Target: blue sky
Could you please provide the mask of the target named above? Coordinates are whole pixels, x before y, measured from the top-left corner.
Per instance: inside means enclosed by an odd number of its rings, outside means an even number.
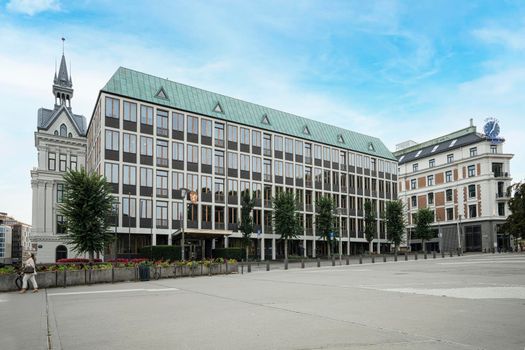
[[[510,171],[516,181],[525,179],[525,169],[522,142],[525,136],[522,116],[525,111],[525,5],[523,1],[257,1],[111,2],[102,1],[12,0],[0,2],[0,160],[3,165],[0,174],[0,211],[6,211],[26,222],[31,223],[30,169],[37,164],[34,137],[37,108],[52,107],[51,85],[55,61],[61,57],[61,36],[66,37],[66,58],[71,62],[75,93],[72,103],[74,112],[89,118],[98,92],[118,66],[123,66],[380,137],[392,151],[397,143],[410,139],[420,142],[467,126],[471,117],[480,131],[484,118],[495,117],[500,120],[502,136],[506,138],[506,151],[515,154]]]

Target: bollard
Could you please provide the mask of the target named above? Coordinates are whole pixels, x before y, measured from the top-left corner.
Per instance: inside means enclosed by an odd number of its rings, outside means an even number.
[[[383,255],[383,261],[385,264],[387,260],[386,255]]]
[[[434,251],[432,252],[433,258],[434,260],[436,257],[436,252]]]
[[[372,258],[371,262],[374,263],[375,263],[375,256],[372,256]]]
[[[424,258],[426,261],[427,257],[427,253],[425,250],[424,254]]]
[[[244,272],[244,265],[245,264],[241,263],[241,274],[245,273]]]
[[[394,262],[397,262],[398,259],[397,254],[396,252],[394,255]]]
[[[268,260],[266,263],[266,271],[270,271],[270,264]]]
[[[405,257],[405,261],[408,261],[408,256],[407,252],[405,252],[404,257]]]
[[[418,260],[418,255],[416,251],[415,254],[415,260]]]
[[[441,251],[442,258],[446,257],[445,256],[445,252],[443,251]]]
[[[335,266],[335,256],[332,256],[332,266]]]
[[[288,261],[289,260],[285,259],[284,264],[284,269],[287,270],[288,268]]]
[[[250,273],[251,273],[251,262],[248,262],[248,267],[247,265],[248,269],[247,272]]]
[[[492,248],[492,254],[495,254],[495,248]]]
[[[459,247],[457,251],[457,256],[459,257],[461,254]]]
[[[362,255],[360,255],[359,258],[359,264],[362,264]]]
[[[349,256],[346,256],[346,265],[349,265]]]
[[[301,268],[304,269],[305,267],[304,259],[301,259]]]
[[[317,267],[320,267],[321,266],[320,259],[321,258],[317,258]]]

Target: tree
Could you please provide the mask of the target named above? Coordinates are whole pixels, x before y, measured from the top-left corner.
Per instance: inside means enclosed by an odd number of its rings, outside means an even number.
[[[377,231],[376,219],[376,215],[373,209],[372,204],[370,200],[366,200],[364,205],[365,219],[365,237],[369,244],[369,252],[372,253],[373,249],[372,242]]]
[[[242,197],[241,204],[241,222],[239,228],[242,234],[242,242],[245,247],[246,257],[246,261],[248,261],[249,251],[249,247],[251,244],[251,234],[253,233],[254,229],[253,219],[251,215],[255,203],[254,199],[250,198],[250,195],[248,191],[245,191]]]
[[[330,257],[333,252],[333,243],[334,239],[333,235],[334,229],[334,224],[335,218],[333,214],[333,210],[335,205],[332,199],[328,196],[322,196],[315,202],[316,208],[316,234],[329,243],[330,247],[328,252]]]
[[[111,194],[111,189],[104,177],[94,173],[88,174],[82,167],[79,171],[69,171],[64,175],[65,187],[63,201],[59,207],[59,211],[64,217],[66,222],[65,226],[67,233],[65,237],[67,242],[72,245],[74,250],[81,254],[88,253],[90,261],[93,261],[95,253],[99,253],[103,252],[105,246],[113,241],[115,235],[109,231],[110,222],[110,218],[113,212],[112,207],[115,202],[115,198]]]
[[[433,238],[434,234],[432,229],[430,225],[434,220],[434,213],[430,209],[426,208],[420,208],[417,212],[415,216],[416,223],[415,232],[417,238],[421,239],[423,251],[426,252],[426,248],[425,244],[427,240]]]
[[[288,260],[288,240],[296,237],[302,232],[302,228],[299,223],[297,203],[294,194],[290,192],[279,192],[273,200],[273,215],[275,232],[280,235],[285,242],[285,260]]]
[[[509,192],[514,190],[514,194],[508,203],[511,214],[507,217],[506,221],[502,227],[501,226],[501,231],[511,235],[516,238],[520,238],[525,239],[525,183],[516,183],[509,187],[508,190]]]
[[[397,253],[400,244],[405,230],[405,222],[403,214],[403,204],[399,199],[394,201],[388,201],[386,204],[386,209],[385,218],[387,230],[390,240],[395,246],[395,253]]]

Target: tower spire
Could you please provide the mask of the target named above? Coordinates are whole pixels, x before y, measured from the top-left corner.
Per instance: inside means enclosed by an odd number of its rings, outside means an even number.
[[[67,107],[71,107],[71,99],[73,96],[73,92],[71,75],[68,72],[65,56],[65,39],[66,38],[62,37],[62,56],[57,75],[56,66],[56,60],[55,63],[55,75],[53,83],[53,93],[55,97],[55,104],[57,108],[62,105],[66,105]],[[71,61],[70,63],[70,70],[71,68]]]

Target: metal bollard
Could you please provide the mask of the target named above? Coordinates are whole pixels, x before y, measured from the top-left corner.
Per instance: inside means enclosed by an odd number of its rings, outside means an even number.
[[[427,253],[425,250],[424,254],[424,258],[426,261],[427,257]]]
[[[360,255],[359,258],[359,264],[362,264],[362,255]]]
[[[251,273],[251,264],[249,261],[247,266],[248,268],[247,272],[250,273]]]
[[[304,270],[305,266],[304,259],[301,259],[301,268],[303,268]]]
[[[432,252],[433,258],[434,260],[436,257],[436,252],[434,251]]]
[[[446,257],[445,256],[445,255],[444,251],[441,251],[442,258]]]
[[[350,257],[346,256],[346,265],[349,265],[349,258]]]
[[[405,251],[404,258],[405,256],[405,261],[408,261],[408,255]]]
[[[270,271],[270,264],[268,260],[266,263],[266,271]]]
[[[383,261],[385,264],[387,260],[386,255],[383,255]]]
[[[415,254],[415,260],[418,260],[418,255],[416,251]]]
[[[458,258],[461,254],[461,253],[458,247],[457,254]]]
[[[289,260],[285,259],[284,264],[284,269],[287,270],[288,268],[288,261]]]
[[[374,263],[375,263],[375,256],[372,256],[372,258],[371,262]]]
[[[244,265],[245,264],[241,263],[241,274],[245,273],[244,272]]]
[[[317,258],[317,267],[320,267],[321,266],[320,259],[321,258]]]
[[[332,256],[332,266],[335,266],[335,256]]]
[[[397,262],[398,261],[398,257],[397,254],[398,253],[394,254],[394,262]]]

